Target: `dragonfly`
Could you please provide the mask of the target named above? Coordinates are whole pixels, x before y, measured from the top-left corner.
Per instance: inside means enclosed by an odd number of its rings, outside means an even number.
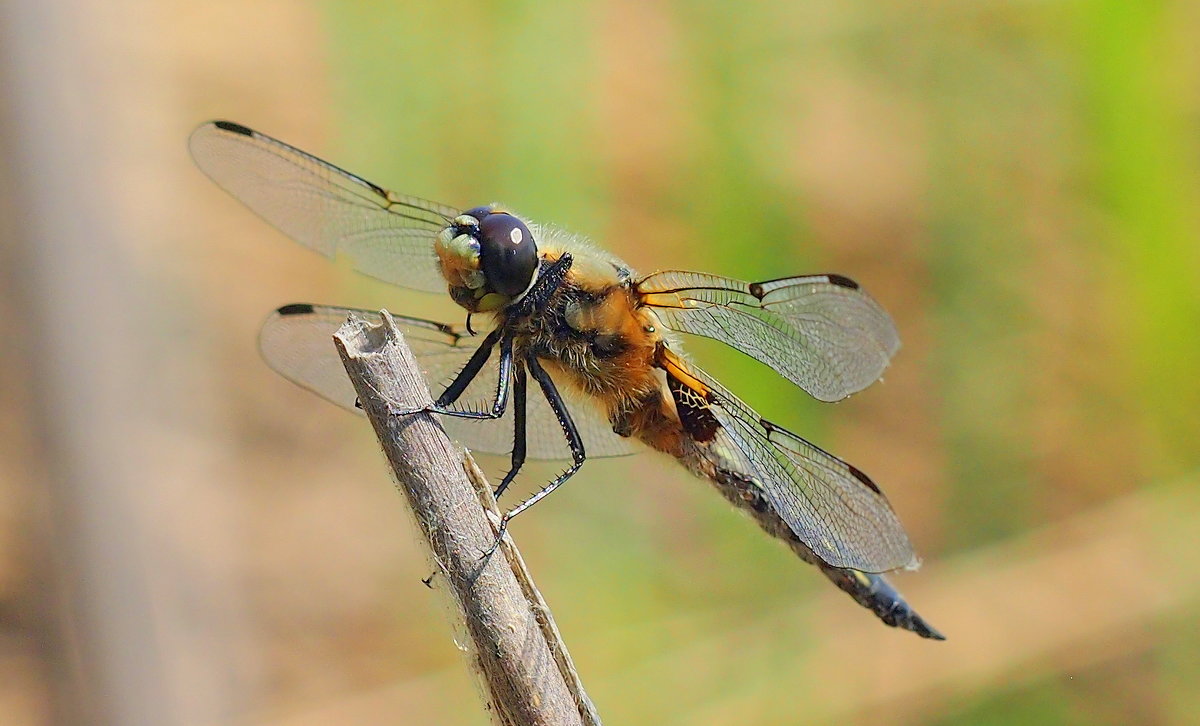
[[[884,493],[865,473],[760,414],[683,355],[681,333],[715,339],[757,360],[820,401],[839,401],[877,381],[900,345],[891,317],[859,284],[839,274],[815,274],[752,282],[693,271],[669,270],[642,276],[616,257],[564,229],[527,220],[498,204],[459,208],[391,191],[292,146],[231,121],[210,121],[189,136],[190,153],[201,170],[227,192],[293,240],[330,258],[347,258],[360,273],[404,288],[446,295],[468,312],[462,327],[410,317],[394,317],[428,380],[446,384],[427,411],[440,414],[447,432],[473,451],[509,456],[510,466],[494,492],[502,496],[528,460],[565,461],[564,471],[503,515],[500,536],[510,520],[561,486],[592,457],[621,456],[648,448],[667,454],[698,476],[883,622],[933,640],[945,637],[916,612],[882,573],[918,567],[911,542]],[[266,320],[258,341],[263,358],[274,371],[347,410],[359,412],[355,393],[330,339],[351,313],[378,323],[376,311],[306,303],[282,306]],[[475,319],[488,322],[476,335]]]

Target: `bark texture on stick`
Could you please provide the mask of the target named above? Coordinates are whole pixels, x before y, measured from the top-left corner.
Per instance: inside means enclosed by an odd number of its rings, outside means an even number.
[[[384,324],[376,327],[352,318],[333,336],[354,387],[432,554],[432,558],[459,606],[460,630],[470,640],[470,655],[495,722],[506,725],[598,726],[599,720],[579,681],[549,611],[532,582],[514,546],[508,540],[486,561],[483,556],[494,541],[499,516],[489,488],[469,456],[451,441],[433,415],[392,416],[392,410],[422,408],[430,403],[427,386],[411,353],[387,312],[383,311]]]

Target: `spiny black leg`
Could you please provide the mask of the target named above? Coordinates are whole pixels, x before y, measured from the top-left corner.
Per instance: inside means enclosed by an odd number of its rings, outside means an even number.
[[[432,407],[418,411],[397,412],[398,415],[428,411],[450,416],[471,419],[499,419],[505,410],[512,365],[512,339],[503,335],[506,326],[502,325],[489,334],[454,380],[437,400]],[[448,408],[459,398],[485,365],[497,341],[502,342],[501,357],[499,362],[500,374],[496,396],[491,412],[460,411]],[[562,284],[572,264],[572,255],[564,253],[554,262],[543,266],[538,279],[531,290],[510,310],[510,317],[527,315],[544,307],[551,296]]]
[[[488,335],[458,375],[428,411],[450,416],[471,419],[499,419],[505,410],[512,365],[512,339],[503,335],[507,327],[503,324]],[[502,343],[501,358],[499,362],[500,376],[496,398],[490,413],[482,412],[459,411],[449,408],[462,394],[479,372],[490,356],[492,349],[499,339]],[[528,315],[543,308],[552,295],[563,283],[572,264],[572,255],[564,252],[555,262],[547,264],[543,262],[539,276],[533,287],[508,313],[508,320]],[[470,316],[468,316],[468,329],[470,329]],[[418,412],[410,411],[401,414]]]
[[[486,553],[485,557],[490,556],[498,546],[504,535],[508,524],[515,516],[528,509],[560,486],[579,470],[586,459],[586,455],[581,437],[553,381],[542,367],[533,354],[526,354],[525,363],[529,371],[538,383],[547,401],[550,405],[562,429],[572,454],[573,464],[566,470],[540,490],[504,514],[500,522],[496,540]]]
[[[502,416],[505,408],[512,363],[511,338],[501,337],[506,329],[504,324],[490,333],[457,376],[429,410],[441,414],[470,419],[494,419]],[[447,408],[459,398],[485,364],[498,340],[502,341],[499,382],[496,399],[490,413],[457,411]],[[564,252],[557,260],[549,264],[543,262],[539,276],[533,287],[509,312],[509,318],[525,316],[543,308],[552,295],[562,284],[572,264],[572,254]],[[468,316],[468,329],[470,326],[470,316]]]
[[[445,408],[456,401],[484,368],[492,354],[492,350],[505,332],[498,328],[488,335],[475,351],[455,377],[433,404],[434,409]],[[504,368],[503,352],[502,348],[502,359],[499,366]],[[500,385],[504,388],[503,379]]]
[[[582,439],[571,417],[568,409],[550,376],[540,364],[534,355],[528,353],[524,358],[528,369],[538,383],[544,395],[561,427],[572,454],[573,464],[550,483],[507,513],[503,519],[510,520],[546,496],[572,476],[582,465],[586,459],[586,455]]]
[[[455,387],[463,377],[462,372],[450,385],[430,410],[436,413],[449,416],[477,420],[502,418],[507,406],[513,365],[513,345],[511,337],[503,337],[500,342],[500,357],[498,363],[498,377],[496,394],[490,411],[463,411],[447,407],[458,399],[470,381],[455,390]],[[473,356],[464,369],[470,366],[476,356]],[[478,369],[471,376],[471,380],[477,375]],[[482,359],[486,362],[486,356]]]
[[[511,467],[495,491],[494,496],[498,499],[515,478],[525,460],[526,454],[526,387],[527,379],[524,365],[517,363],[514,368],[513,375],[513,414],[514,426],[513,447],[511,459]]]
[[[397,411],[392,415],[409,415],[414,413],[429,412],[460,418],[475,419],[496,419],[502,417],[507,405],[513,358],[511,337],[503,337],[501,328],[490,333],[438,399],[428,408],[405,411]],[[501,345],[499,364],[499,373],[495,398],[489,411],[463,411],[449,408],[462,394],[478,375],[489,358],[498,340]]]

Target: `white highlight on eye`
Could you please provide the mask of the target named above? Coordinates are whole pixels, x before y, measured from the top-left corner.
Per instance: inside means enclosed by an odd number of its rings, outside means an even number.
[[[523,238],[523,234],[522,230],[518,227],[514,227],[510,232],[510,238],[511,242],[515,245],[520,244]]]

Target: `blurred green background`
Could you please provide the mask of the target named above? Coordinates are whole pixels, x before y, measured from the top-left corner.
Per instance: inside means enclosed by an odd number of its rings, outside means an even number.
[[[611,2],[59,3],[53,11],[13,0],[0,16],[2,196],[0,499],[0,721],[6,724],[82,723],[279,724],[486,724],[444,617],[445,604],[419,582],[428,571],[367,426],[273,376],[255,355],[254,331],[270,308],[298,300],[376,307],[460,323],[454,304],[366,281],[288,242],[217,190],[189,163],[183,142],[201,120],[227,117],[276,136],[390,188],[467,207],[492,200],[588,236],[645,272],[682,266],[754,280],[834,270],[860,281],[895,317],[904,346],[882,382],[838,405],[820,405],[757,364],[704,341],[688,341],[693,356],[763,412],[868,471],[891,497],[925,564],[895,578],[913,606],[950,638],[939,644],[886,628],[670,462],[653,455],[590,463],[570,485],[517,521],[512,531],[556,617],[591,696],[608,724],[1185,724],[1200,707],[1200,557],[1197,553],[1200,374],[1200,4],[1177,2]]]

